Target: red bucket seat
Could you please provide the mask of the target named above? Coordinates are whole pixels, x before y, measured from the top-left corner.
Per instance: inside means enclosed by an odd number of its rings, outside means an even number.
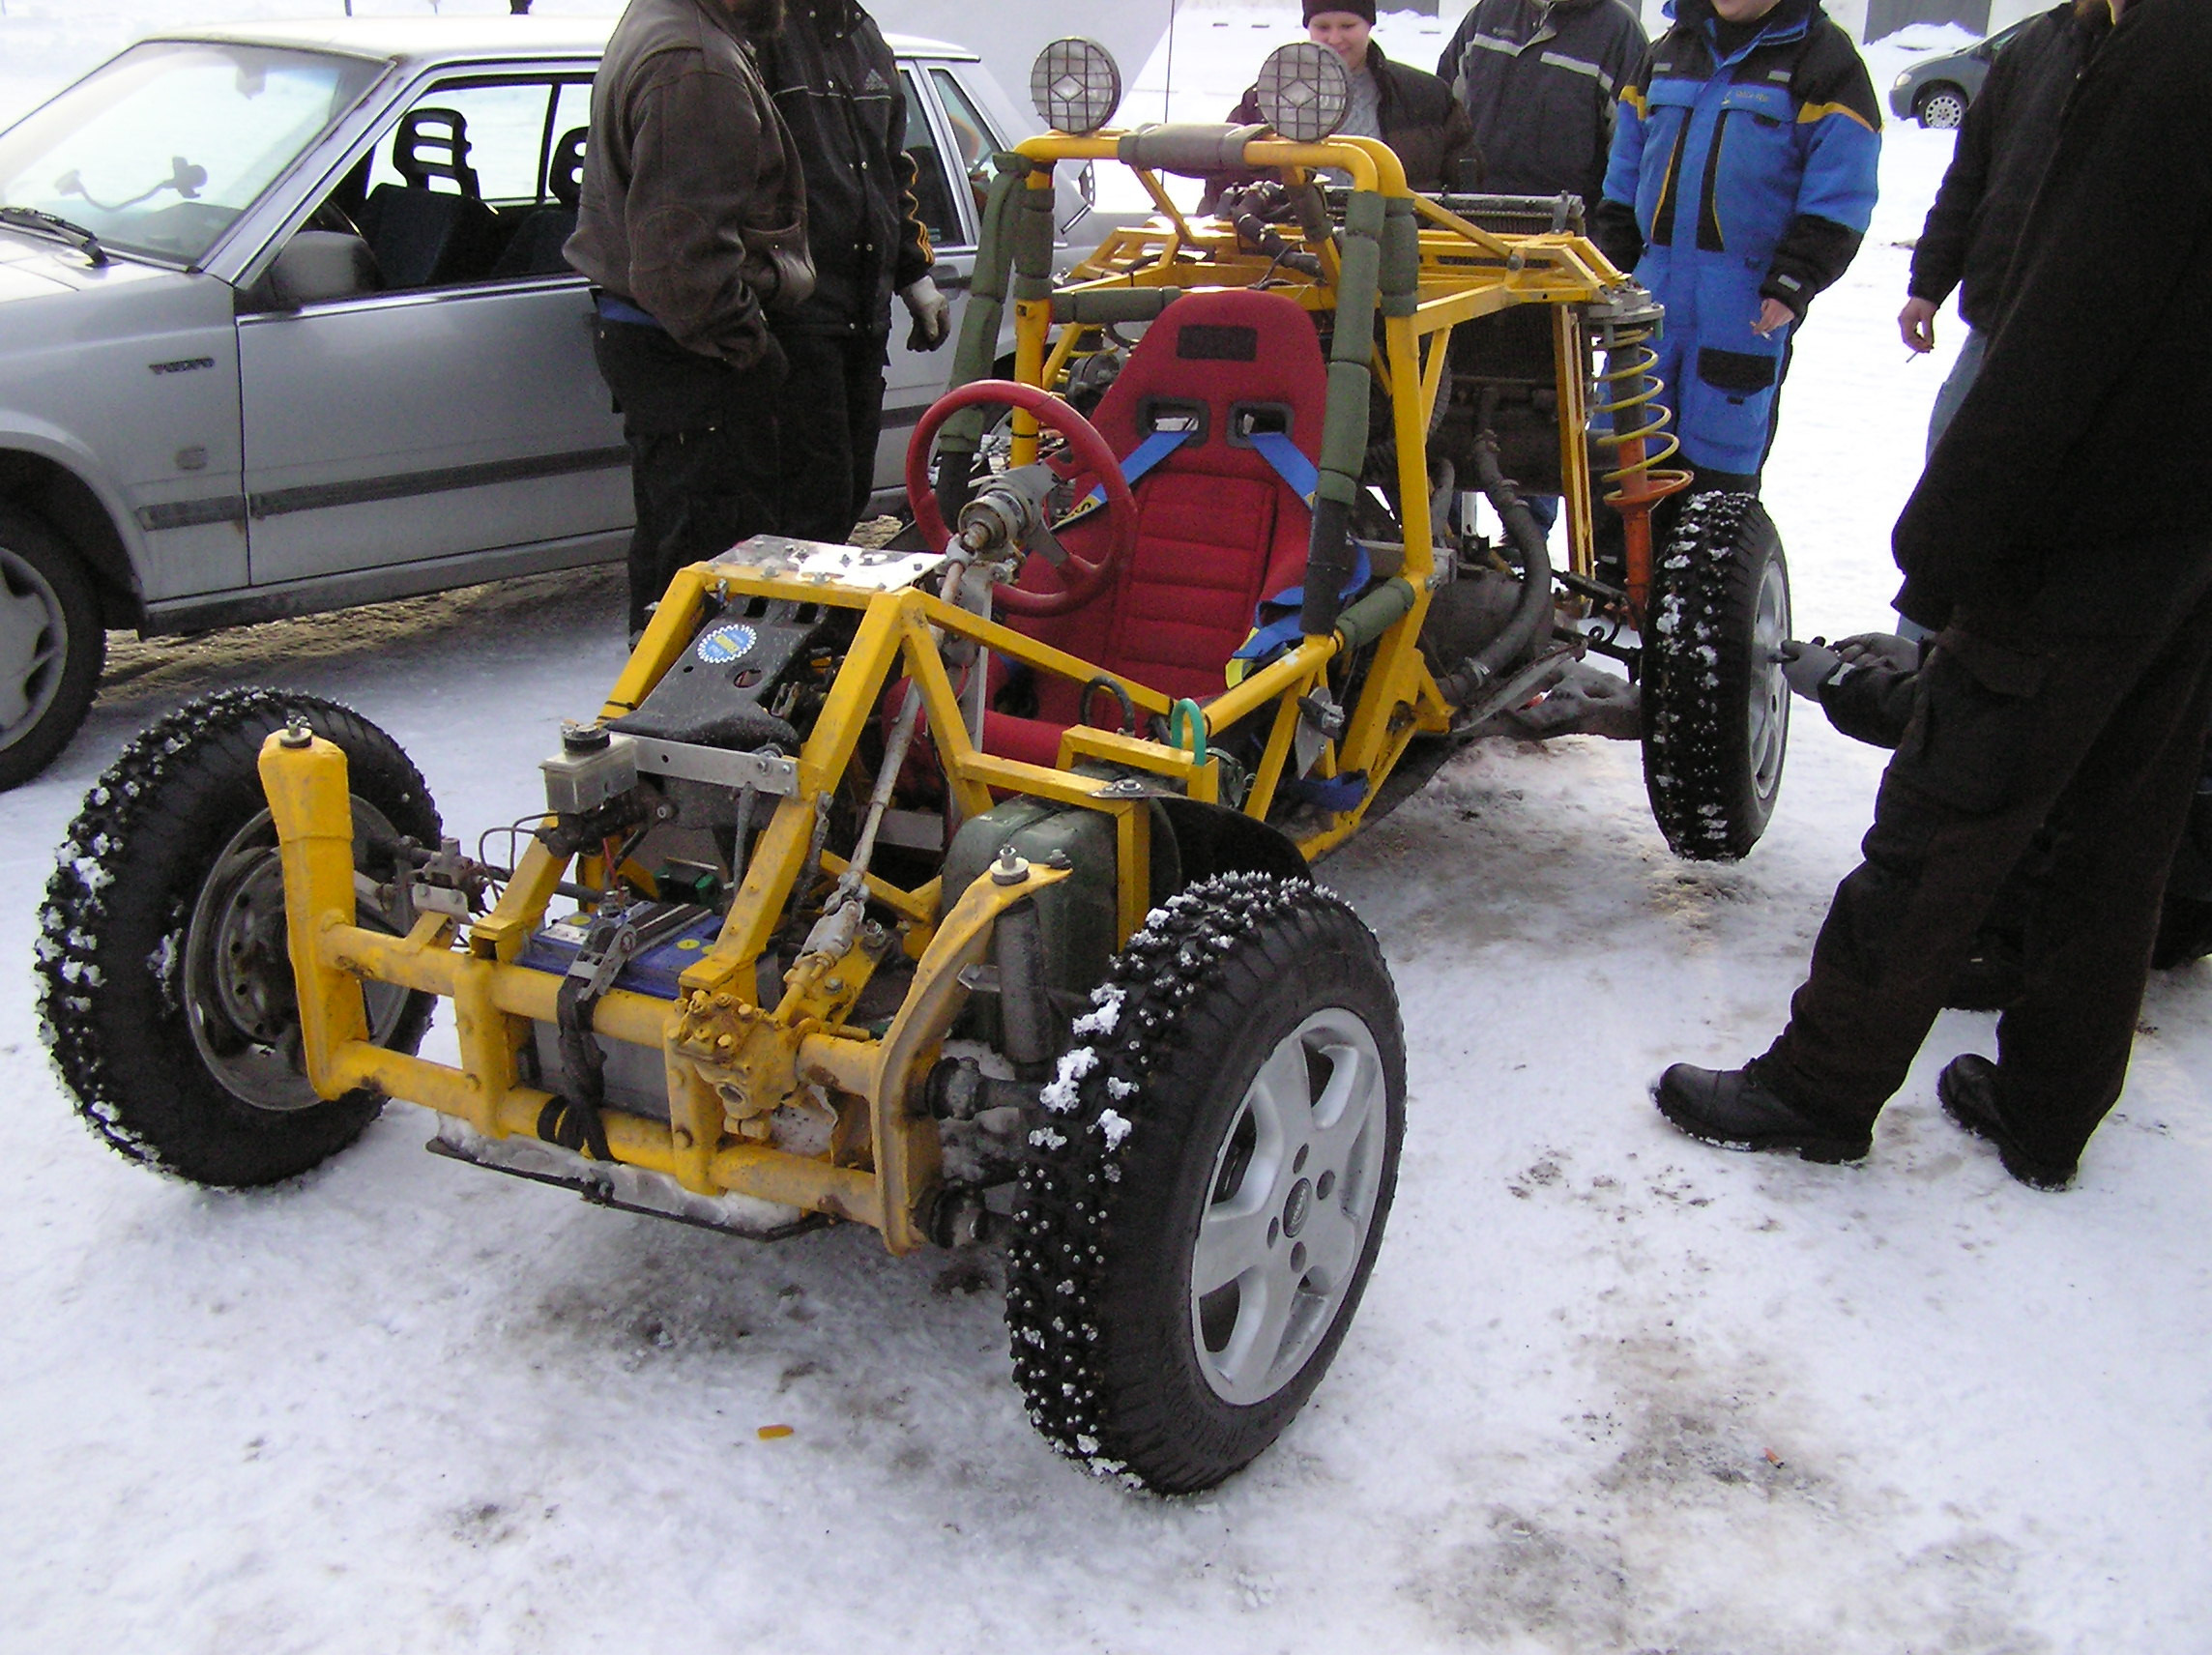
[[[1310,506],[1265,452],[1270,432],[1282,434],[1309,466],[1319,464],[1327,373],[1313,322],[1304,308],[1279,294],[1239,290],[1189,294],[1170,305],[1146,332],[1091,420],[1124,466],[1156,431],[1185,429],[1191,434],[1141,476],[1132,487],[1139,519],[1135,547],[1091,604],[1062,616],[1007,619],[1015,629],[1168,695],[1203,701],[1225,689],[1225,665],[1249,633],[1258,602],[1303,580],[1311,522]],[[983,743],[991,753],[1046,765],[1056,762],[1062,730],[1081,719],[1081,684],[1039,673],[1036,718],[988,713]],[[1061,538],[1087,559],[1098,555],[1105,531],[1102,515],[1068,529]],[[1033,559],[1020,584],[1053,585]]]

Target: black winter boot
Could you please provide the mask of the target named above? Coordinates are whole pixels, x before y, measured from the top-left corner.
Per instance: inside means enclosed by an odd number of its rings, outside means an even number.
[[[1954,1060],[1938,1075],[1937,1093],[1945,1113],[1960,1126],[1996,1147],[2003,1167],[2016,1180],[2041,1191],[2057,1191],[2065,1189],[2078,1172],[2078,1162],[2061,1165],[2037,1159],[2028,1153],[2002,1117],[1998,1075],[1995,1065],[1982,1056],[1968,1053]]]
[[[1761,1085],[1753,1067],[1716,1071],[1677,1062],[1663,1073],[1652,1093],[1658,1109],[1671,1122],[1693,1138],[1722,1147],[1739,1150],[1793,1152],[1808,1161],[1829,1164],[1861,1161],[1871,1149],[1871,1132],[1820,1121],[1797,1110]]]

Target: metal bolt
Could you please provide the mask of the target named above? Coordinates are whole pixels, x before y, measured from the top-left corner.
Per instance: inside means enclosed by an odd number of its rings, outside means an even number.
[[[313,732],[303,723],[295,721],[284,728],[279,737],[280,744],[287,749],[304,749],[310,746],[313,739]]]
[[[1009,843],[1003,847],[998,859],[991,866],[991,876],[994,884],[1004,886],[1015,886],[1028,881],[1031,872],[1030,863],[1018,855],[1013,845]]]
[[[674,1129],[673,1140],[675,1147],[680,1149],[689,1149],[693,1144],[693,1136],[687,1128],[679,1126]]]

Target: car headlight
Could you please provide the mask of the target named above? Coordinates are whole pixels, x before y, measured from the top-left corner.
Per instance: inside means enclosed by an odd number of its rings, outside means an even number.
[[[1909,84],[1912,78],[1912,72],[1908,70],[1899,74],[1893,84],[1893,90],[1903,89]]]

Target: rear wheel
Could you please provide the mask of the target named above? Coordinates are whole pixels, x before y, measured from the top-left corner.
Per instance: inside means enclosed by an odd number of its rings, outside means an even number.
[[[1921,93],[1915,107],[1916,117],[1924,129],[1953,130],[1962,126],[1970,101],[1963,89],[1948,83],[1938,83]]]
[[[39,953],[41,1017],[56,1064],[91,1128],[121,1153],[204,1184],[241,1186],[270,1183],[306,1171],[352,1142],[379,1111],[381,1100],[364,1089],[328,1101],[305,1078],[276,838],[256,769],[263,740],[296,718],[344,749],[348,758],[362,925],[393,930],[392,843],[402,834],[434,845],[440,823],[423,780],[391,738],[345,708],[314,697],[246,688],[189,703],[137,738],[89,793],[48,886]],[[427,1028],[432,997],[369,984],[364,1000],[371,1039],[412,1053]]]
[[[1166,1494],[1211,1488],[1251,1462],[1290,1424],[1321,1379],[1348,1329],[1379,1248],[1394,1187],[1403,1126],[1404,1047],[1396,998],[1374,937],[1344,902],[1305,882],[1246,873],[1205,881],[1171,899],[1117,959],[1056,1082],[1047,1088],[1016,1205],[1006,1307],[1015,1369],[1035,1426],[1062,1454]]]
[[[1767,826],[1779,791],[1788,740],[1790,692],[1777,656],[1791,628],[1787,563],[1773,524],[1755,495],[1716,491],[1694,496],[1685,504],[1654,570],[1650,616],[1640,663],[1645,782],[1653,814],[1674,852],[1688,858],[1733,860],[1749,853]]]
[[[62,749],[80,725],[93,700],[104,660],[105,637],[97,590],[83,565],[62,538],[37,517],[0,506],[0,789],[15,788],[39,773]]]

